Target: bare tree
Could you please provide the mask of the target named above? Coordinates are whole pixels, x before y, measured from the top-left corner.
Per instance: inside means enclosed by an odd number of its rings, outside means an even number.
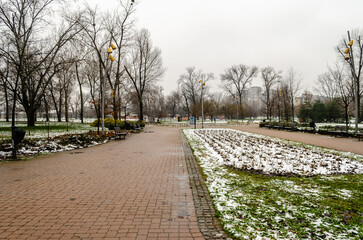
[[[161,51],[157,48],[153,48],[150,35],[149,30],[143,29],[135,35],[135,44],[133,49],[132,49],[130,58],[128,64],[124,66],[128,76],[131,86],[137,95],[139,111],[139,121],[143,121],[144,117],[143,114],[143,110],[144,106],[143,99],[145,91],[152,85],[156,83],[163,76],[164,70],[162,62]]]
[[[339,87],[334,80],[332,75],[331,75],[330,71],[324,73],[319,75],[316,84],[315,91],[316,91],[320,94],[328,99],[329,101],[333,101],[338,95],[339,91]]]
[[[189,121],[190,118],[190,106],[189,99],[188,95],[189,95],[185,86],[183,86],[180,88],[180,92],[182,100],[182,108],[185,112],[187,115]]]
[[[49,91],[53,104],[53,106],[56,112],[58,122],[61,122],[62,116],[62,110],[64,93],[63,92],[64,90],[62,86],[61,76],[57,74],[59,76],[57,76],[51,81],[50,82],[48,88],[49,86]]]
[[[344,69],[343,67],[338,65],[339,64],[334,64],[336,65],[332,67],[328,67],[328,72],[330,76],[331,76],[333,81],[330,83],[336,85],[338,89],[338,94],[336,99],[335,99],[340,105],[344,107],[345,119],[347,127],[349,123],[349,107],[352,102],[353,102],[354,98],[354,81],[350,76],[349,78],[349,74],[344,73]]]
[[[213,80],[215,78],[213,73],[203,73],[202,70],[198,70],[197,71],[195,67],[187,67],[186,69],[186,73],[182,74],[179,79],[178,82],[179,86],[182,90],[183,96],[189,101],[185,101],[192,104],[192,115],[197,116],[197,108],[201,102],[201,98],[202,90],[206,92],[208,88],[208,84],[207,83],[204,90],[202,89],[202,85],[199,81],[201,80],[201,82],[206,83],[209,81]]]
[[[14,93],[12,119],[13,127],[15,123],[15,106],[18,97],[26,112],[29,126],[34,126],[35,122],[36,111],[40,106],[46,87],[52,79],[58,66],[55,60],[61,50],[79,31],[76,26],[78,19],[77,15],[69,22],[63,22],[60,29],[54,34],[50,36],[51,30],[46,26],[51,26],[49,17],[47,17],[51,10],[51,4],[58,2],[55,0],[40,0],[36,1],[20,0],[10,0],[0,5],[1,33],[7,37],[9,50],[0,47],[0,54],[9,60],[14,69],[15,74],[11,84],[11,88]],[[51,74],[52,70],[54,74]]]
[[[271,96],[271,92],[273,85],[275,85],[277,82],[281,77],[281,71],[277,72],[275,70],[273,67],[266,67],[262,69],[261,70],[261,74],[263,82],[265,89],[265,98],[264,102],[266,106],[266,111],[267,117],[271,122],[272,110],[273,106]]]
[[[170,95],[168,96],[167,97],[167,101],[166,99],[168,111],[170,115],[171,118],[175,118],[176,115],[182,113],[180,112],[181,98],[180,93],[177,91],[172,91]]]
[[[347,39],[343,38],[340,44],[337,48],[338,53],[346,60],[346,63],[354,80],[354,84],[355,94],[354,93],[355,101],[355,130],[356,134],[359,131],[358,126],[360,114],[360,100],[362,95],[362,91],[360,90],[361,86],[361,75],[363,67],[363,42],[360,35],[356,32],[353,33],[353,38],[351,38],[349,30],[347,33]]]
[[[287,94],[290,96],[286,96],[290,101],[291,109],[292,119],[294,122],[295,112],[295,99],[297,94],[300,89],[300,85],[302,80],[301,76],[297,74],[295,70],[291,67],[290,67],[285,77],[285,81],[287,86]]]
[[[86,77],[88,84],[89,91],[90,97],[90,103],[93,105],[98,121],[101,117],[101,90],[100,92],[101,87],[101,83],[99,80],[99,71],[98,73],[99,67],[99,63],[98,61],[91,58],[90,60],[86,61],[85,69]],[[99,124],[97,124],[97,131],[99,134]]]
[[[122,82],[125,71],[124,65],[126,64],[126,56],[127,52],[130,48],[132,43],[134,21],[132,15],[135,11],[135,6],[134,1],[124,1],[120,0],[120,4],[121,10],[117,9],[110,18],[107,18],[105,22],[106,28],[110,35],[110,41],[115,44],[116,48],[113,54],[116,54],[116,59],[113,65],[113,71],[107,72],[106,70],[108,82],[112,92],[113,117],[116,120],[120,111],[121,105],[121,94],[120,90],[122,89],[121,85],[126,85]]]
[[[1,104],[5,104],[5,118],[6,122],[9,122],[10,116],[10,104],[11,98],[10,93],[8,87],[10,79],[10,67],[8,62],[3,62],[3,66],[0,70],[0,88],[2,89],[4,96],[3,95],[4,102],[2,103],[0,101],[0,105]]]
[[[242,120],[244,115],[242,103],[247,84],[251,83],[253,78],[257,76],[258,68],[255,66],[250,67],[242,64],[234,65],[227,69],[226,69],[224,74],[221,74],[221,79],[223,83],[224,81],[223,87],[234,99],[238,99],[238,107],[240,108],[241,118]]]
[[[182,90],[182,93],[185,99],[188,108],[191,106],[188,106],[190,102],[193,106],[193,110],[191,114],[195,116],[196,114],[196,110],[197,102],[201,86],[198,82],[200,79],[200,75],[201,73],[197,71],[195,67],[187,67],[186,69],[186,73],[182,74],[179,79],[178,82],[179,85]]]
[[[291,92],[290,83],[288,82],[282,82],[282,83],[278,92],[277,92],[279,100],[279,102],[281,102],[282,111],[282,115],[286,121],[289,121],[290,115],[293,119],[294,110],[292,106],[294,106],[293,103],[293,98]]]

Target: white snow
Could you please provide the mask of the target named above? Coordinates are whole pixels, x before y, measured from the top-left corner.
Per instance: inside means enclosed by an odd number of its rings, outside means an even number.
[[[184,132],[197,159],[206,177],[205,183],[209,191],[224,227],[238,239],[300,239],[295,231],[289,231],[289,226],[284,226],[283,233],[278,227],[288,221],[295,221],[298,216],[303,216],[306,222],[310,222],[310,226],[303,228],[307,232],[324,232],[326,239],[354,239],[343,231],[335,232],[326,231],[326,227],[339,229],[343,226],[330,226],[329,221],[316,214],[313,209],[320,208],[308,199],[312,198],[319,199],[324,190],[324,186],[306,185],[301,186],[286,178],[271,178],[270,183],[265,182],[270,186],[277,188],[284,192],[306,196],[307,201],[297,206],[278,194],[275,201],[279,209],[271,206],[256,194],[250,192],[244,193],[243,188],[255,187],[255,183],[248,180],[249,178],[238,178],[234,172],[228,170],[226,166],[259,173],[282,175],[301,175],[308,176],[325,174],[318,177],[330,182],[343,177],[328,174],[349,173],[362,173],[362,156],[357,154],[345,153],[308,146],[302,146],[295,143],[263,136],[233,130],[215,129],[195,130],[186,128]],[[336,195],[348,197],[351,191],[342,189]],[[273,225],[271,229],[265,220],[270,218],[269,223]],[[251,211],[251,204],[256,207]],[[236,184],[241,183],[242,187]]]
[[[342,174],[347,173],[363,173],[362,155],[355,155],[356,161],[330,152],[325,152],[314,149],[293,145],[286,141],[234,130],[218,129],[206,129],[204,130],[187,130],[185,131],[198,137],[205,145],[205,147],[212,150],[220,162],[228,166],[243,170],[264,173],[262,174],[285,175],[300,175],[304,176]]]

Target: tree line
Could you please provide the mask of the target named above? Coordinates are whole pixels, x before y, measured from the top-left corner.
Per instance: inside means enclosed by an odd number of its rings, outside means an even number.
[[[212,119],[218,116],[239,119],[264,116],[269,120],[276,118],[280,121],[294,121],[297,115],[301,118],[314,118],[314,114],[303,114],[313,109],[314,103],[306,97],[298,109],[297,100],[302,90],[302,78],[292,66],[284,73],[270,66],[261,67],[238,64],[226,68],[220,76],[219,90],[212,92],[210,83],[217,78],[214,73],[200,70],[193,66],[187,67],[178,80],[177,88],[166,97],[158,83],[162,78],[165,70],[160,49],[153,46],[150,32],[146,29],[138,29],[135,20],[137,1],[131,0],[119,0],[113,11],[105,11],[88,5],[66,0],[7,0],[0,3],[0,85],[1,103],[5,109],[5,119],[14,125],[16,111],[26,111],[28,126],[34,126],[39,113],[48,120],[54,111],[58,121],[69,120],[69,111],[74,112],[83,123],[86,109],[93,109],[92,117],[101,118],[102,111],[116,120],[122,118],[121,113],[133,112],[138,114],[138,119],[143,120],[147,116],[151,118],[201,116],[201,106],[203,101],[204,115]],[[362,66],[362,45],[359,34],[355,32],[352,36],[355,42],[351,47],[344,37],[337,47],[339,62],[333,66],[329,66],[327,72],[320,75],[315,85],[320,95],[324,96],[322,104],[331,102],[331,106],[338,106],[348,122],[354,110],[353,101],[357,96],[359,111],[362,94],[362,84],[360,75]],[[263,83],[262,89],[255,88],[258,98],[251,101],[251,84],[259,77]],[[350,46],[350,57],[346,61],[346,46]]]
[[[74,6],[75,2],[63,0],[9,0],[1,2],[0,9],[0,29],[1,33],[0,44],[0,63],[1,91],[5,108],[5,117],[8,122],[11,118],[13,126],[17,109],[22,109],[26,112],[28,126],[34,126],[36,121],[37,113],[44,112],[47,119],[51,110],[55,110],[58,120],[61,121],[63,116],[67,122],[69,118],[69,109],[75,106],[79,106],[80,119],[83,123],[85,103],[92,104],[96,117],[100,119],[101,113],[102,92],[105,97],[105,113],[110,114],[116,119],[120,118],[121,107],[135,105],[139,110],[139,118],[143,120],[143,100],[147,92],[155,91],[157,82],[162,76],[164,71],[160,49],[153,46],[150,33],[147,29],[136,29],[134,15],[137,3],[133,0],[120,0],[114,11],[101,11],[86,4]],[[71,105],[71,98],[75,93],[78,88],[75,104]]]

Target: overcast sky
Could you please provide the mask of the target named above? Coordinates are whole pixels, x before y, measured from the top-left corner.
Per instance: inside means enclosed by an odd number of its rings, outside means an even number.
[[[186,67],[193,66],[206,72],[213,72],[216,77],[213,90],[218,92],[219,77],[223,70],[235,64],[255,65],[260,68],[270,66],[285,72],[291,66],[303,77],[303,88],[313,89],[312,86],[319,75],[325,71],[327,64],[333,64],[337,59],[336,46],[348,30],[359,28],[363,31],[363,0],[223,0],[135,0],[138,2],[136,11],[137,27],[149,29],[154,46],[161,49],[164,63],[166,70],[162,84],[166,94],[177,88],[177,81],[180,75],[185,72]],[[261,85],[260,74],[251,85]]]

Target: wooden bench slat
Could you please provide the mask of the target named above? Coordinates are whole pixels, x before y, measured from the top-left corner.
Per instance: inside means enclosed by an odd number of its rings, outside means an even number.
[[[114,127],[115,134],[115,138],[117,139],[121,139],[121,138],[125,139],[127,134],[126,132],[122,132],[120,128],[121,127]]]

